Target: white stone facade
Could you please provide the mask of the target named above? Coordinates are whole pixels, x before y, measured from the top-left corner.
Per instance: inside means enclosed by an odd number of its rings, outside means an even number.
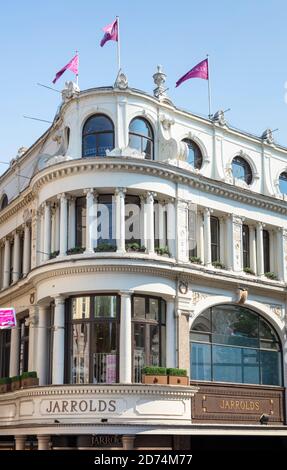
[[[120,300],[119,352],[118,379],[134,410],[129,416],[119,411],[114,425],[118,428],[126,420],[134,433],[149,424],[149,430],[172,426],[187,424],[190,411],[186,401],[194,391],[179,392],[171,408],[171,415],[167,420],[163,411],[158,421],[152,416],[159,402],[164,411],[171,396],[163,388],[160,399],[145,390],[141,403],[147,403],[146,395],[150,394],[150,405],[134,403],[133,378],[131,327],[132,296],[136,294],[160,297],[166,301],[166,365],[190,368],[189,347],[189,329],[197,316],[212,305],[238,303],[238,288],[248,289],[245,305],[258,313],[272,325],[281,340],[283,355],[286,347],[285,331],[287,311],[287,207],[286,196],[279,192],[278,176],[287,169],[287,150],[272,142],[232,129],[223,121],[205,119],[178,109],[166,99],[159,99],[130,88],[100,88],[78,92],[65,99],[50,129],[29,149],[12,163],[0,181],[0,194],[8,196],[8,205],[0,211],[1,271],[0,307],[15,307],[19,319],[28,314],[29,336],[28,369],[37,371],[41,386],[61,386],[61,397],[65,396],[65,300],[75,295],[116,294]],[[12,396],[0,397],[0,433],[18,435],[21,448],[20,434],[27,435],[29,423],[35,425],[35,434],[42,436],[53,434],[53,421],[42,427],[40,398],[33,402],[21,391]],[[114,124],[114,148],[104,157],[82,158],[82,133],[84,124],[89,117],[98,114],[108,116]],[[97,246],[96,225],[98,197],[109,193],[114,201],[116,252],[94,252]],[[125,201],[128,195],[141,198],[140,240],[146,252],[129,252],[126,248]],[[129,146],[129,124],[135,117],[142,117],[150,123],[154,137],[154,160],[147,160],[144,154]],[[86,197],[86,213],[85,250],[81,253],[66,252],[76,246],[75,233],[76,216],[75,201],[78,197]],[[232,159],[239,155],[248,162],[252,170],[252,183],[248,185],[232,176]],[[186,161],[187,151],[182,139],[192,139],[202,152],[202,168],[196,170]],[[11,333],[10,376],[19,374],[19,331],[16,327]],[[211,217],[219,220],[219,266],[212,265]],[[247,274],[243,268],[243,250],[242,227],[245,223],[249,228],[249,267],[255,274]],[[269,232],[270,270],[276,279],[265,277],[263,230]],[[189,238],[194,238],[201,263],[190,262]],[[90,416],[76,415],[73,422],[76,430],[78,418],[87,424],[87,432],[92,432]],[[190,235],[189,211],[195,210],[194,237]],[[155,238],[159,239],[158,248],[168,247],[170,257],[162,256],[156,249]],[[286,387],[287,370],[285,360],[283,366],[283,386]],[[49,396],[49,387],[43,387],[41,394]],[[113,426],[106,425],[105,433],[113,432]],[[10,408],[1,411],[9,398]],[[89,399],[97,393],[96,389],[91,389]],[[159,208],[154,217],[155,202]],[[119,386],[112,398],[121,392]],[[21,432],[17,431],[17,425],[22,425]],[[67,396],[73,392],[68,387]]]

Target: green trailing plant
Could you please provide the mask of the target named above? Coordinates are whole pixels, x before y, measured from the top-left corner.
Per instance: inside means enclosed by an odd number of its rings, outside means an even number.
[[[225,269],[225,265],[219,261],[216,261],[212,262],[212,264],[215,268],[224,269]]]
[[[265,272],[265,277],[266,277],[272,280],[277,280],[277,274],[274,272]]]
[[[167,375],[167,369],[164,367],[149,366],[145,366],[142,370],[142,374],[147,375],[158,375],[162,376]]]
[[[35,371],[30,371],[26,372],[23,372],[21,376],[21,379],[33,378],[37,378],[37,372]]]
[[[157,247],[156,249],[155,247],[155,251],[158,255],[162,256],[165,256],[166,255],[170,257],[170,253],[168,247]]]
[[[96,252],[115,252],[117,248],[113,245],[108,243],[101,243],[93,250]]]
[[[57,250],[51,253],[50,254],[49,258],[51,259],[56,258],[59,254],[59,250]]]
[[[244,267],[244,269],[243,269],[245,273],[253,275],[255,275],[255,272],[249,267]]]
[[[143,246],[135,242],[131,243],[126,244],[126,251],[143,252],[147,251],[145,250],[147,249]]]
[[[186,377],[187,375],[187,371],[186,369],[172,368],[167,368],[167,375],[171,376]]]
[[[198,257],[197,256],[193,256],[191,257],[190,258],[190,262],[193,263],[198,264],[202,264],[202,260]]]
[[[10,384],[11,382],[11,378],[9,377],[2,377],[4,378],[0,378],[0,385]]]
[[[67,250],[67,255],[77,254],[81,254],[84,253],[85,249],[85,247],[76,246]]]

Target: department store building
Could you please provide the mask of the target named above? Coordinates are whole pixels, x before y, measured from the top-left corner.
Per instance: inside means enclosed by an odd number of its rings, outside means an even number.
[[[286,390],[287,222],[287,149],[275,143],[270,129],[257,136],[231,128],[221,110],[208,119],[177,108],[165,94],[165,74],[159,69],[154,75],[155,87],[153,96],[129,87],[126,75],[120,73],[113,87],[101,87],[81,91],[72,81],[65,84],[60,107],[50,128],[28,149],[21,148],[0,180],[0,306],[16,308],[17,327],[0,331],[0,377],[13,377],[28,371],[37,371],[40,385],[0,394],[0,447],[4,449],[89,449],[93,448],[148,449],[190,449],[193,436],[286,436]],[[188,369],[189,386],[142,384],[142,368],[147,365]]]

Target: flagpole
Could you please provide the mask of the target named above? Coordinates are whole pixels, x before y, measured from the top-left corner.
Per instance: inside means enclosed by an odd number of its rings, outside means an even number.
[[[78,87],[79,83],[79,76],[77,72],[76,77],[76,84]],[[78,50],[76,50],[76,55],[78,56],[78,60],[79,62],[79,57]],[[79,70],[79,67],[78,68]]]
[[[117,46],[117,56],[118,70],[118,74],[119,72],[121,67],[120,58],[120,23],[119,16],[116,16],[117,24],[118,35]]]
[[[208,100],[209,112],[208,116],[210,120],[212,116],[211,111],[211,95],[210,78],[210,71],[209,58],[209,54],[207,54],[206,57],[207,57],[208,65]]]

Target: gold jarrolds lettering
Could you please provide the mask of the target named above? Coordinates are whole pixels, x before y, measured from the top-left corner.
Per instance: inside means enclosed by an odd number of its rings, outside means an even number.
[[[250,411],[260,411],[260,403],[259,401],[247,400],[221,400],[219,405],[220,409],[225,410]]]
[[[50,400],[47,407],[46,406],[45,412],[51,414],[55,413],[59,414],[66,413],[84,413],[99,412],[101,413],[106,412],[111,413],[116,412],[116,400],[103,400],[101,399],[97,400],[91,399],[89,400]]]

